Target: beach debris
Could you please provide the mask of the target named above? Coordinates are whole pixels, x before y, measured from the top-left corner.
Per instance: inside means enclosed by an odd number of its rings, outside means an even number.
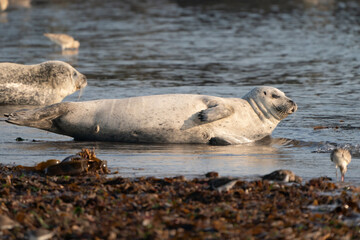
[[[344,182],[345,173],[347,172],[347,166],[351,161],[351,154],[349,150],[342,148],[336,148],[331,152],[330,157],[331,161],[335,164],[336,176],[337,181],[338,179],[337,170],[338,166],[341,173],[341,181]]]
[[[6,230],[11,229],[15,227],[19,226],[19,224],[7,216],[5,215],[0,215],[0,230]]]
[[[331,128],[329,126],[325,126],[317,125],[319,126],[314,126],[313,129],[315,130],[319,130]]]
[[[330,126],[318,125],[313,127],[313,130],[320,130],[327,129],[340,130],[338,129],[345,130],[359,130],[360,128],[360,127],[356,126],[352,126],[349,124],[347,125],[334,125]]]
[[[28,234],[29,240],[45,240],[52,239],[54,235],[54,232],[46,230],[47,229],[40,228],[33,231],[29,231]]]
[[[9,230],[0,230],[1,239],[29,239],[29,232],[44,229],[54,233],[53,239],[216,239],[266,239],[268,235],[270,239],[302,239],[309,234],[317,232],[316,239],[332,239],[341,239],[344,235],[348,239],[360,239],[358,215],[360,211],[359,200],[360,187],[354,186],[344,189],[340,186],[323,178],[313,179],[303,184],[283,184],[259,180],[245,181],[239,180],[231,190],[220,192],[210,189],[210,182],[217,178],[194,178],[186,181],[181,177],[156,178],[150,177],[129,178],[104,176],[86,176],[82,177],[72,176],[55,177],[40,175],[23,174],[22,172],[12,172],[13,168],[0,164],[0,213],[8,216],[21,225]],[[6,175],[12,174],[11,185],[7,184]],[[327,209],[326,206],[335,206]]]
[[[60,160],[52,159],[39,163],[33,167],[29,166],[25,166],[19,165],[14,167],[17,170],[22,170],[40,173],[43,173],[50,176],[61,175],[82,175],[90,173],[106,174],[109,173],[106,160],[101,160],[95,156],[95,152],[88,149],[81,149],[83,150],[75,155],[68,156],[61,161]]]
[[[214,171],[212,171],[205,174],[206,179],[207,178],[215,178],[219,177],[219,173]]]
[[[62,50],[71,49],[78,49],[80,45],[79,41],[75,40],[72,36],[65,34],[47,33],[45,33],[44,36],[48,38],[53,42],[61,46]]]
[[[26,166],[18,165],[17,164],[16,169],[20,170],[24,170],[36,172],[40,172],[41,173],[45,171],[45,169],[49,167],[50,166],[55,165],[60,163],[60,160],[53,159],[49,159],[49,160],[41,162],[32,167],[30,166]]]
[[[272,173],[262,176],[263,181],[264,180],[268,180],[286,182],[293,182],[300,183],[302,182],[302,178],[298,176],[295,175],[292,171],[288,170],[281,169],[279,170],[273,171]]]
[[[321,176],[323,177],[315,178],[310,180],[305,184],[316,188],[322,189],[325,191],[333,191],[338,188],[336,184],[330,181],[333,179],[325,176]]]
[[[81,157],[82,156],[74,155],[76,156],[71,156],[66,158],[58,164],[50,166],[49,167],[45,169],[45,174],[50,176],[61,175],[80,175],[84,173],[86,174],[88,171],[88,160]]]

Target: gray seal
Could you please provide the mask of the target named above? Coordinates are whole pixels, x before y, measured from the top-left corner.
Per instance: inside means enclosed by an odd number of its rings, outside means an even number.
[[[13,63],[0,63],[0,104],[19,105],[48,105],[60,102],[67,96],[83,88],[88,84],[85,76],[77,71],[77,70],[67,63],[60,61],[48,61],[34,65],[25,65]]]
[[[76,140],[103,141],[111,141],[135,143],[139,142],[146,143],[207,143],[217,145],[222,145],[246,143],[256,141],[270,135],[280,121],[297,110],[297,105],[281,91],[272,87],[257,87],[242,98],[224,98],[212,96],[184,94],[156,95],[119,99],[110,99],[80,102],[65,102],[34,110],[22,110],[7,115],[7,122],[46,130],[52,132],[73,137]]]

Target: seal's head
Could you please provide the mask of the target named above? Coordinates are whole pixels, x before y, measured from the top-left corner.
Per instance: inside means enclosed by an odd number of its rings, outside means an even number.
[[[40,72],[45,73],[43,74],[48,76],[48,80],[54,88],[58,88],[60,86],[67,86],[72,85],[66,88],[72,88],[73,92],[79,90],[87,85],[87,81],[85,76],[79,72],[69,64],[61,61],[48,61],[40,64]]]
[[[272,120],[279,121],[285,118],[290,114],[294,113],[297,109],[296,103],[286,96],[283,92],[278,89],[271,87],[263,86],[261,87],[256,87],[243,97],[243,99],[247,100],[258,115],[262,119],[264,118]]]
[[[61,99],[60,101],[68,95],[74,93],[74,92],[83,88],[87,85],[87,80],[85,76],[79,72],[69,64],[61,61],[48,61],[42,63],[38,65],[38,72],[39,76],[43,76],[43,80],[45,84],[50,85],[54,89],[54,93],[56,93]]]

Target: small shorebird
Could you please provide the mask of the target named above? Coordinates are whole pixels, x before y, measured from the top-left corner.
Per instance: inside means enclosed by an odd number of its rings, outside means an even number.
[[[284,182],[295,182],[300,183],[302,182],[302,178],[295,175],[292,171],[288,170],[281,169],[279,170],[273,171],[272,173],[262,176],[263,181],[264,180],[268,180]]]
[[[45,33],[44,36],[48,38],[53,42],[61,46],[62,50],[69,49],[78,49],[80,45],[79,41],[77,41],[72,37],[69,35],[65,34],[61,34]]]
[[[213,178],[209,180],[210,189],[215,190],[216,190],[219,192],[226,192],[233,188],[233,186],[240,180],[237,178],[232,178],[224,177],[222,178]]]
[[[332,151],[330,156],[331,160],[331,161],[335,163],[336,173],[336,178],[338,181],[337,168],[339,167],[341,174],[341,179],[342,183],[344,181],[344,177],[347,170],[347,166],[351,161],[351,155],[349,151],[349,150],[341,148],[337,148]]]
[[[0,9],[1,11],[5,11],[7,8],[9,3],[8,0],[0,0]]]

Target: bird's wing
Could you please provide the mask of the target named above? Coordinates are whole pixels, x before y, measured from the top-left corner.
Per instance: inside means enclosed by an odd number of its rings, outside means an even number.
[[[47,37],[52,41],[60,45],[66,44],[66,43],[74,41],[74,38],[66,34],[59,34],[45,33],[44,36]]]
[[[345,160],[347,163],[348,165],[351,161],[351,156],[350,152],[347,151],[343,153],[343,156]]]

